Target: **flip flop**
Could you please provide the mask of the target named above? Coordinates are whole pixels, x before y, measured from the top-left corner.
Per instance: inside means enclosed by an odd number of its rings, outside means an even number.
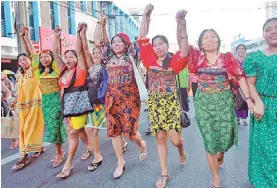
[[[158,182],[156,184],[156,188],[165,188],[167,184],[170,179],[170,176],[168,175],[161,175],[160,179],[158,180],[160,183],[161,184],[157,186]],[[166,180],[163,179],[167,178],[166,179]]]
[[[29,162],[28,159],[26,160],[23,159],[22,161],[17,161],[16,163],[12,168],[12,170],[18,170],[22,169],[27,166],[28,162]]]
[[[82,155],[81,160],[87,160],[91,155],[91,151],[85,150],[85,153]]]
[[[32,158],[34,158],[38,157],[44,153],[45,153],[46,150],[45,147],[42,147],[40,152],[35,152],[32,156]]]
[[[140,161],[142,161],[146,159],[147,155],[147,151],[146,142],[144,141],[142,141],[143,145],[144,146],[139,149],[140,150],[140,154],[139,157]]]

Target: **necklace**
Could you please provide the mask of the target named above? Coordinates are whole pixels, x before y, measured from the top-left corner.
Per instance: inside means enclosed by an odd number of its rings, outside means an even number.
[[[67,70],[62,77],[62,83],[65,84],[67,83],[68,79],[70,76],[71,72],[68,70]]]

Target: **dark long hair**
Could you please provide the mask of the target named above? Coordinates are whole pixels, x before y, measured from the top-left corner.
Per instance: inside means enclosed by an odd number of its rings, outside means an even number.
[[[239,44],[238,46],[237,44],[236,51],[237,51],[240,46],[244,47],[244,48],[246,52],[246,46],[243,44]]]
[[[217,51],[219,51],[221,45],[221,41],[219,36],[217,32],[213,29],[206,29],[202,31],[199,37],[198,42],[198,46],[201,51],[204,51],[204,49],[202,49],[202,42],[204,34],[208,31],[212,31],[216,36],[218,40],[218,46]]]
[[[277,17],[272,17],[274,18],[271,18],[267,20],[266,21],[263,26],[263,32],[265,28],[268,23],[272,21],[277,21]]]
[[[51,63],[49,69],[49,74],[51,74],[54,70],[52,67],[52,65],[54,61],[54,55],[52,51],[48,50],[48,51],[47,55],[48,53],[51,57]],[[39,66],[40,74],[42,74],[45,70],[45,68],[40,61],[40,55],[39,57]],[[44,53],[43,51],[42,53]]]
[[[162,67],[165,69],[168,69],[169,68],[169,64],[171,60],[172,56],[172,53],[168,52],[164,60],[163,61]],[[154,41],[154,40],[158,39],[158,38],[164,42],[169,48],[169,43],[167,38],[163,35],[156,35],[156,36],[152,38],[152,46]]]
[[[72,52],[77,59],[78,61],[78,57],[77,52],[76,50],[66,50],[64,53],[65,56],[68,52]]]
[[[22,54],[18,54],[17,58],[17,62],[19,62],[19,58],[22,56],[24,56],[28,58],[29,58],[26,53],[20,53]],[[19,68],[18,72],[19,70],[21,74],[24,74],[24,70],[18,63]]]

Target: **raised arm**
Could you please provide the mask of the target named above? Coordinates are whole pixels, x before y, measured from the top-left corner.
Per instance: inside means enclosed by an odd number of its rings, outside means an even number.
[[[25,35],[25,27],[21,27],[23,28],[20,28],[20,36],[23,43],[23,45],[27,55],[30,56],[31,53],[30,52],[28,48],[27,43],[25,39],[26,35],[25,37],[26,33]]]
[[[102,30],[103,40],[104,44],[111,42],[110,41],[108,35],[106,24],[106,19],[108,18],[104,17],[102,19]]]
[[[150,20],[150,16],[154,8],[155,7],[151,4],[148,4],[145,8],[142,19],[140,29],[140,34],[139,39],[145,39],[147,35],[149,30]]]
[[[88,69],[93,65],[93,61],[92,56],[90,52],[87,40],[86,31],[87,33],[87,24],[84,24],[82,29],[80,33],[83,49],[86,61],[86,64]]]
[[[108,43],[109,41],[109,40],[106,27],[106,20],[107,18],[103,15],[101,15],[101,17],[97,23],[94,33],[94,38],[95,46],[100,46],[102,41],[102,35],[103,37],[104,43]]]
[[[180,47],[181,52],[180,53],[180,57],[183,58],[187,57],[188,55],[189,48],[188,39],[186,24],[186,20],[185,19],[187,12],[188,11],[183,10],[179,10],[176,15],[177,25],[177,41],[179,41],[181,42],[178,42]]]
[[[77,30],[77,37],[76,42],[77,50],[78,62],[78,66],[83,70],[87,70],[87,65],[85,55],[83,49],[83,47],[81,39],[80,33],[83,28],[83,26],[86,24],[82,23],[79,23]]]
[[[53,49],[54,57],[58,65],[58,69],[61,71],[64,65],[64,62],[61,56],[61,45],[60,41],[61,35],[61,28],[58,26],[57,25],[54,32],[55,36],[53,45]]]
[[[30,55],[34,55],[35,53],[35,49],[31,41],[29,32],[29,28],[28,27],[24,27],[25,32],[25,36],[24,37],[28,50],[30,54]],[[25,45],[24,46],[25,48]]]

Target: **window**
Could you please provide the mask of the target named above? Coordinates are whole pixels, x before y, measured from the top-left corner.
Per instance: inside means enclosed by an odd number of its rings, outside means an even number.
[[[55,23],[54,8],[54,2],[52,1],[50,1],[50,14],[51,28],[53,31],[55,28]]]
[[[32,1],[30,1],[28,2],[28,6],[29,20],[29,27],[34,27],[34,19],[33,10],[33,6]]]
[[[1,1],[1,35],[2,37],[6,37],[6,28],[5,17],[4,6],[4,2]]]
[[[67,3],[67,11],[68,15],[67,13],[68,17],[68,31],[70,35],[71,33],[71,26],[72,28],[71,23],[71,12],[70,14],[71,8],[71,3],[69,0]]]
[[[81,8],[83,12],[86,12],[86,3],[88,2],[84,1],[81,1]]]

